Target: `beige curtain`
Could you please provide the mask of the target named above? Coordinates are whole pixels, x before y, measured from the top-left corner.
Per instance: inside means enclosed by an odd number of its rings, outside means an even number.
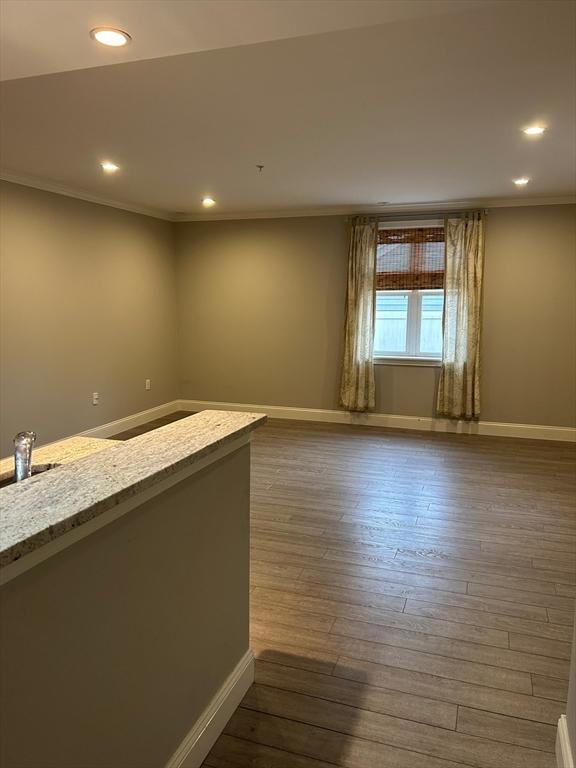
[[[365,411],[375,406],[375,395],[373,356],[375,312],[375,284],[377,233],[378,227],[376,219],[357,218],[352,221],[350,236],[345,328],[345,343],[341,383],[340,404],[349,411]]]
[[[478,419],[480,414],[480,356],[481,312],[484,242],[484,215],[478,212],[466,215],[459,219],[449,219],[446,223],[446,252],[442,366],[438,390],[437,409],[439,415],[455,419]]]

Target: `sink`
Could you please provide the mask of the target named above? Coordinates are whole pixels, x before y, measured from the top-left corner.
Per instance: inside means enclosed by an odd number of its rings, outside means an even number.
[[[32,466],[32,477],[36,476],[61,465],[57,463],[46,463],[44,464],[38,464]],[[0,481],[0,488],[8,486],[16,483],[13,475]],[[20,482],[27,482],[24,480]]]

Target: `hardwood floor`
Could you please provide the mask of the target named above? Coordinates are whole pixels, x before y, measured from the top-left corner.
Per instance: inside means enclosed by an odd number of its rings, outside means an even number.
[[[396,431],[272,420],[255,434],[253,444],[252,507],[251,644],[257,658],[255,683],[204,763],[212,768],[327,768],[334,765],[352,768],[552,768],[557,719],[565,707],[576,580],[575,447],[567,444]]]
[[[557,718],[565,709],[576,578],[575,448],[567,444],[402,432],[356,427],[272,421],[254,436],[252,490],[252,646],[256,656],[256,681],[204,763],[212,768],[322,768],[335,765],[353,768],[516,768],[555,767],[554,748]]]

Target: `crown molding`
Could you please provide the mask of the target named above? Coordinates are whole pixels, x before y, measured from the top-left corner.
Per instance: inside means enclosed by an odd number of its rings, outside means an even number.
[[[493,208],[539,206],[567,204],[576,204],[576,195],[561,195],[559,196],[539,197],[473,198],[461,200],[437,201],[367,206],[329,206],[237,212],[236,213],[220,212],[192,214],[174,213],[172,220],[178,222],[198,222],[222,220],[266,219],[328,216],[363,215],[414,214],[428,212],[440,213],[472,208]]]
[[[171,214],[155,209],[126,203],[92,194],[84,190],[73,188],[48,180],[43,180],[31,176],[16,174],[8,171],[0,170],[0,179],[9,182],[81,200],[87,202],[110,207],[154,218],[171,221],[175,220]]]
[[[152,208],[130,204],[92,194],[84,190],[72,188],[52,181],[5,171],[0,169],[0,179],[9,182],[81,200],[159,219],[174,222],[199,222],[225,220],[271,219],[328,216],[409,214],[432,212],[437,214],[471,208],[495,208],[576,204],[576,195],[567,195],[540,197],[472,198],[462,200],[436,201],[379,205],[342,205],[235,212],[219,212],[191,214],[179,212],[167,212]]]

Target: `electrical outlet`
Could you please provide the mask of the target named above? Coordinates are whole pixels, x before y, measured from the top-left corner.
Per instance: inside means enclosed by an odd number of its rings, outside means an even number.
[[[92,404],[96,406],[97,405],[99,405],[99,398],[100,396],[98,392],[93,392],[92,395]]]
[[[145,382],[145,390],[151,390],[151,379],[146,379]]]

